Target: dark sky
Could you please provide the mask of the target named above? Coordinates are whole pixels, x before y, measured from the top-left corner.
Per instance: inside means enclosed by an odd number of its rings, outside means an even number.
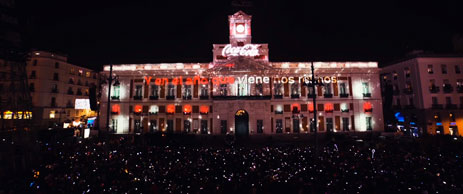
[[[212,43],[228,43],[228,16],[239,9],[231,6],[231,1],[216,0],[162,1],[135,0],[122,2],[103,0],[66,0],[30,1],[18,0],[18,7],[30,22],[28,35],[24,37],[27,47],[57,51],[68,54],[72,63],[98,69],[104,64],[110,63],[207,62],[212,61]],[[348,60],[385,62],[402,57],[408,52],[415,49],[431,51],[438,53],[453,52],[452,38],[457,34],[463,34],[463,1],[393,1],[331,1],[327,0],[311,2],[298,1],[254,0],[252,8],[242,9],[253,16],[252,29],[253,43],[269,43],[270,61],[308,61],[312,60],[333,61],[343,61]]]

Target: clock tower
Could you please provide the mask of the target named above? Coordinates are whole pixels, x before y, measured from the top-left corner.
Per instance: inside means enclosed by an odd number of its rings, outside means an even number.
[[[234,14],[229,16],[229,27],[230,35],[229,40],[230,38],[230,44],[233,46],[242,46],[246,44],[250,44],[251,42],[251,20],[252,16],[247,14],[242,11],[239,11]]]

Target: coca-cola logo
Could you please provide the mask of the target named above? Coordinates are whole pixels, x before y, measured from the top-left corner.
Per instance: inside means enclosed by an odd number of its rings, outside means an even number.
[[[239,47],[241,46],[234,47],[229,44],[227,45],[226,45],[222,51],[222,55],[225,56],[258,56],[259,54],[259,48],[258,50],[259,45],[250,44],[246,44],[246,45]]]

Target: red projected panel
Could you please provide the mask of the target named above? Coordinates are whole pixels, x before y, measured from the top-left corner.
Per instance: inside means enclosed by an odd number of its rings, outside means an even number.
[[[172,105],[167,105],[167,110],[166,110],[168,114],[171,114],[175,113],[175,105],[170,104]]]
[[[192,106],[190,105],[184,105],[183,110],[184,114],[191,114],[192,110]]]
[[[371,102],[365,102],[363,106],[365,112],[372,112],[372,106]]]
[[[134,110],[135,113],[141,113],[142,111],[142,105],[135,105]]]
[[[115,103],[112,107],[112,113],[115,114],[119,114],[120,112],[120,105],[116,104]]]
[[[200,113],[203,114],[207,114],[209,111],[209,106],[200,106]]]

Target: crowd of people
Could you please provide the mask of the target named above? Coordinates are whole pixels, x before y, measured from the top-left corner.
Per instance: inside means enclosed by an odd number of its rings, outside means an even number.
[[[39,165],[30,172],[23,186],[26,191],[37,193],[400,193],[404,192],[421,193],[463,193],[463,180],[459,177],[463,172],[461,141],[448,142],[444,144],[432,143],[424,143],[417,139],[407,141],[390,139],[360,142],[355,140],[335,141],[328,141],[317,147],[308,145],[217,146],[153,145],[140,144],[126,138],[122,137],[116,140],[84,140],[40,142],[41,157],[37,161]]]

